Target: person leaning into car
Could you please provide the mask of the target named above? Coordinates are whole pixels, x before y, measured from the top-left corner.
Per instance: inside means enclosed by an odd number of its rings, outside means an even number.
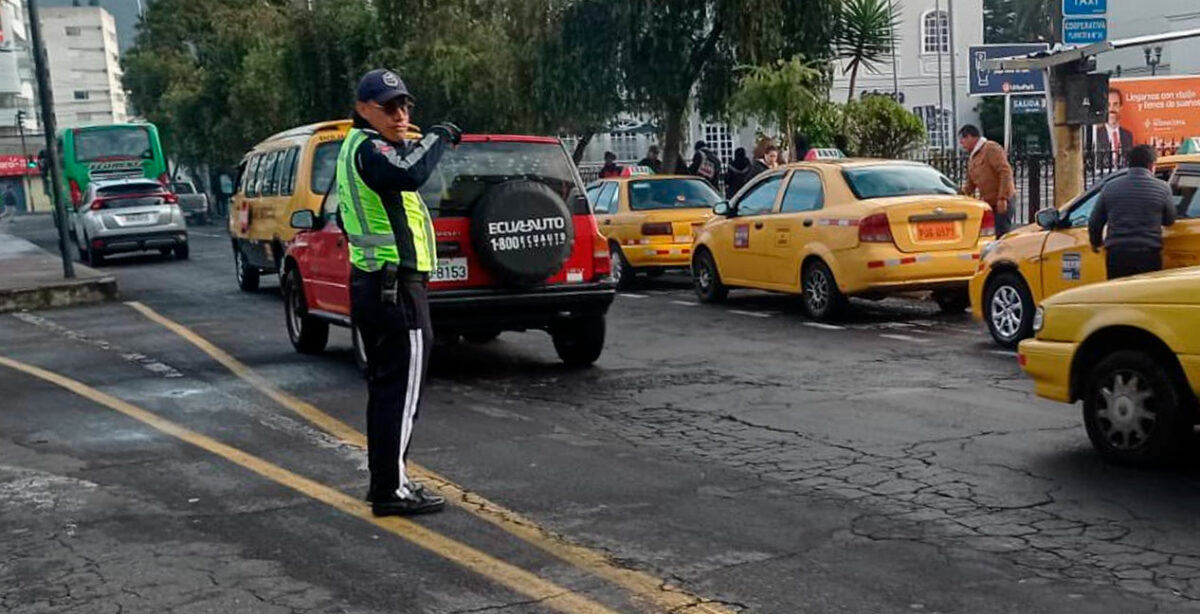
[[[337,160],[336,181],[341,224],[347,236],[351,274],[351,315],[366,354],[368,388],[367,429],[370,482],[367,498],[376,516],[407,515],[440,511],[445,501],[408,477],[405,466],[432,346],[432,334],[426,289],[430,272],[436,267],[436,239],[429,212],[416,190],[424,184],[440,160],[447,144],[458,145],[462,132],[451,123],[438,125],[417,142],[405,141],[414,99],[403,82],[392,70],[378,69],[366,73],[358,83],[353,124],[343,143]]]
[[[1139,144],[1129,152],[1127,175],[1110,180],[1103,188],[1089,218],[1088,225],[1090,242],[1094,251],[1098,252],[1102,244],[1105,249],[1108,280],[1162,270],[1162,228],[1174,224],[1176,215],[1170,185],[1154,175],[1157,154],[1153,147]]]

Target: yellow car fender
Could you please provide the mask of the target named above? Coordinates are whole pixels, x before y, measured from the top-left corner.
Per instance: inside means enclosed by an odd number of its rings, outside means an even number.
[[[845,291],[847,287],[843,270],[833,252],[828,246],[820,242],[812,242],[804,245],[798,263],[794,289],[799,292],[802,288],[802,281],[804,266],[811,258],[819,258],[828,266],[834,277],[840,290]]]
[[[1085,342],[1098,332],[1107,328],[1120,327],[1139,329],[1157,337],[1175,354],[1179,354],[1185,345],[1185,341],[1170,319],[1162,317],[1161,311],[1156,309],[1147,310],[1145,306],[1131,305],[1098,310],[1086,322],[1078,338]]]

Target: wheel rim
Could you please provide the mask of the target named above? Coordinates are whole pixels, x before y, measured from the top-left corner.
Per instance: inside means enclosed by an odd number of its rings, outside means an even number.
[[[824,312],[829,302],[829,296],[830,292],[828,276],[821,269],[814,269],[809,274],[809,282],[806,287],[805,292],[808,304],[812,311],[819,313]]]
[[[239,283],[240,284],[244,282],[244,274],[243,257],[240,250],[235,250],[235,272],[236,278]]]
[[[613,253],[615,257],[615,266],[614,266],[611,274],[614,281],[619,284],[622,279],[624,266],[625,264],[623,256],[619,250],[614,250]]]
[[[1020,332],[1025,311],[1023,302],[1018,291],[1014,287],[1005,285],[998,288],[993,294],[990,311],[992,325],[999,334],[1006,339],[1015,338]]]
[[[1142,447],[1148,442],[1157,422],[1157,416],[1148,403],[1153,397],[1153,391],[1147,380],[1142,374],[1129,370],[1114,371],[1107,379],[1107,385],[1101,388],[1097,400],[1096,420],[1101,432],[1109,445],[1118,450],[1131,451]]]
[[[298,339],[301,335],[303,319],[300,315],[302,308],[300,304],[300,293],[296,291],[288,284],[288,296],[285,304],[287,307],[287,315],[290,326],[290,332],[294,339]]]
[[[702,260],[697,267],[697,283],[702,292],[707,292],[711,289],[713,281],[713,272],[707,260]]]

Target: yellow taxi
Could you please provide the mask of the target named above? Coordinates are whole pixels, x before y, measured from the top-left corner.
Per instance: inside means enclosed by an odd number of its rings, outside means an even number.
[[[995,234],[994,215],[985,203],[959,195],[953,182],[928,165],[907,161],[860,159],[836,159],[791,164],[755,177],[730,201],[716,204],[713,217],[698,233],[691,267],[696,293],[703,302],[723,301],[729,288],[751,288],[799,294],[811,318],[836,319],[848,296],[876,298],[899,292],[930,291],[944,310],[965,310],[969,304],[966,289],[983,247]]]
[[[723,199],[706,180],[693,176],[655,175],[645,167],[628,167],[617,177],[601,180],[590,185],[587,191],[600,231],[609,241],[612,258],[612,276],[620,289],[630,288],[640,272],[655,275],[672,268],[687,268],[691,261],[694,231],[712,216],[712,207]]]
[[[1107,280],[1105,254],[1092,252],[1086,223],[1105,183],[1100,182],[1059,210],[1047,209],[1037,212],[1037,223],[1015,229],[989,246],[985,251],[970,285],[973,315],[985,322],[995,341],[1002,346],[1013,348],[1022,340],[1031,336],[1035,309],[1043,300],[1065,290]],[[1200,199],[1194,197],[1200,182],[1200,155],[1162,157],[1156,171],[1160,177],[1170,179],[1178,206],[1178,221],[1164,233],[1164,267],[1173,268],[1200,264]],[[1117,172],[1105,180],[1123,176],[1124,172]]]
[[[1139,463],[1166,460],[1186,446],[1200,415],[1197,397],[1200,393],[1200,267],[1190,267],[1122,279],[1066,291],[1047,299],[1037,310],[1034,319],[1035,337],[1019,344],[1019,362],[1034,381],[1037,395],[1068,404],[1082,399],[1084,424],[1093,446],[1106,458],[1123,462]]]

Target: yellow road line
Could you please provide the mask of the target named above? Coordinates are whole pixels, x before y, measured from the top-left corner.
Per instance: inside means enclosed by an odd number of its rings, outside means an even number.
[[[518,538],[570,564],[620,586],[651,607],[680,614],[734,614],[733,610],[693,594],[647,573],[619,566],[603,553],[573,543],[516,512],[465,489],[435,472],[410,462],[408,466],[413,475],[430,483],[453,504]],[[278,388],[247,366],[185,326],[167,318],[140,302],[126,302],[129,306],[188,341],[268,397],[346,443],[365,449],[366,437],[354,428],[314,406]]]
[[[145,424],[157,430],[210,452],[275,482],[376,526],[420,547],[490,579],[499,584],[555,610],[567,613],[616,614],[613,610],[528,572],[406,519],[395,517],[375,518],[367,505],[344,493],[294,473],[248,453],[186,428],[139,407],[56,373],[1,356],[0,364],[52,383]]]

